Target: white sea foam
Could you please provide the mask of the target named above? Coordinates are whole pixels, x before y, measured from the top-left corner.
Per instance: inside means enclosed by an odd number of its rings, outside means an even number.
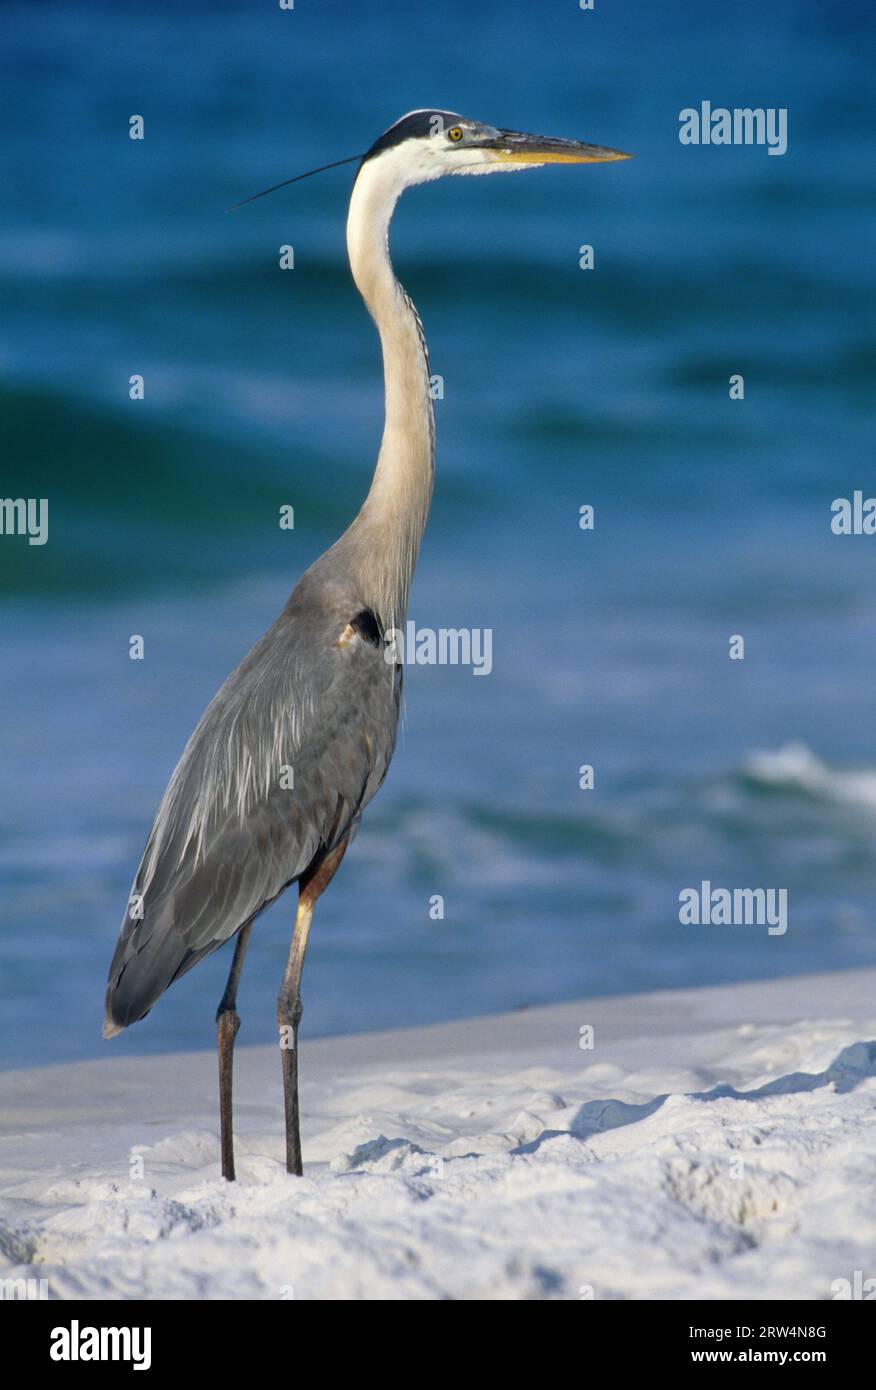
[[[805,745],[791,742],[775,751],[760,751],[753,753],[744,765],[744,773],[751,781],[773,788],[786,788],[833,801],[876,808],[876,769],[833,770],[823,762]]]

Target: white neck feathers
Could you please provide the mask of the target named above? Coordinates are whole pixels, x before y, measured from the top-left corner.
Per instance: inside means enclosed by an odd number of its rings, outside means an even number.
[[[382,349],[385,384],[385,426],[371,489],[356,520],[342,539],[364,596],[385,626],[400,627],[405,615],[410,585],[431,501],[434,466],[434,423],[426,343],[416,311],[393,273],[388,246],[388,229],[395,205],[405,185],[391,150],[364,164],[352,192],[347,225],[347,244],[353,278],[379,331]]]

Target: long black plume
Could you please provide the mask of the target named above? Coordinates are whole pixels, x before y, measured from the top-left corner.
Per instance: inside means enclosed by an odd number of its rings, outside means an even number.
[[[327,164],[298,175],[270,187],[238,203],[227,209],[228,213],[234,211],[257,199],[297,181],[334,168],[363,159],[363,155],[356,155]]]

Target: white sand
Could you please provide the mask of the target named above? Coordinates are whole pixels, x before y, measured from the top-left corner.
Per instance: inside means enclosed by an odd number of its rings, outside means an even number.
[[[238,1048],[236,1078],[239,1183],[229,1186],[219,1177],[214,1056],[205,1053],[129,1060],[107,1060],[0,1076],[0,1276],[47,1277],[51,1297],[378,1299],[578,1299],[589,1286],[595,1297],[830,1299],[833,1281],[876,1274],[876,970],[585,1002],[414,1030],[304,1042],[302,1053],[306,1177],[295,1180],[283,1172],[280,1067],[273,1049]],[[595,1027],[595,1049],[580,1050],[579,1029]],[[131,1153],[142,1155],[143,1177],[131,1178]]]

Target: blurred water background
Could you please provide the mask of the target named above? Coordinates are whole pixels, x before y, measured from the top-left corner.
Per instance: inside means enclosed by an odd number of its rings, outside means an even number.
[[[99,1053],[104,979],[133,874],[159,797],[190,730],[219,683],[275,615],[300,572],[349,522],[367,488],[380,434],[382,397],[376,336],[348,278],[343,229],[353,167],[329,173],[226,217],[228,204],[312,165],[356,153],[406,109],[433,104],[508,127],[572,136],[636,152],[634,163],[442,182],[406,195],[393,228],[394,265],[421,311],[446,398],[438,403],[438,487],[410,608],[417,625],[492,628],[493,674],[480,679],[461,666],[408,668],[405,721],[392,771],[317,919],[306,970],[304,1029],[315,1034],[412,1023],[590,995],[876,963],[876,538],[831,535],[831,500],[876,491],[873,465],[874,11],[868,3],[632,3],[581,12],[575,3],[300,1],[290,13],[266,3],[4,4],[0,368],[0,495],[49,498],[49,544],[0,539],[0,1006],[3,1066]],[[229,950],[203,963],[112,1047],[137,1052],[210,1046]],[[789,152],[679,145],[678,112],[706,98],[716,105],[787,107]],[[706,877],[715,885],[788,888],[789,930],[679,925],[678,892]],[[259,921],[241,990],[242,1042],[268,1041],[294,906],[289,895]],[[130,114],[145,115],[145,141],[128,140]],[[145,401],[127,399],[133,372],[145,374]],[[745,635],[745,662],[727,658],[732,633]],[[295,246],[295,271],[276,268],[282,243]],[[745,402],[728,399],[732,373],[745,374]],[[580,244],[596,247],[596,269],[578,269]],[[583,503],[596,506],[596,530],[577,527]],[[145,661],[127,657],[132,633],[145,636]],[[595,790],[578,790],[582,763],[595,766]],[[276,524],[284,503],[295,506],[294,532]],[[429,918],[431,895],[444,895],[444,921]]]

